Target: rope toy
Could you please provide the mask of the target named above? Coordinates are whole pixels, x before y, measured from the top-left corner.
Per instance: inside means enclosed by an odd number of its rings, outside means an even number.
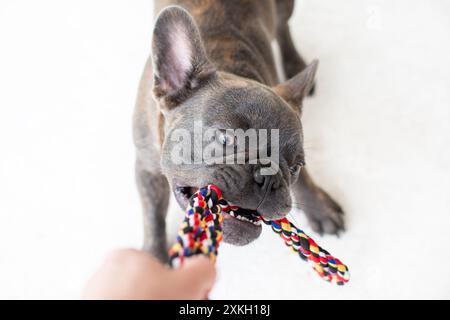
[[[189,203],[182,226],[179,230],[175,243],[169,251],[170,264],[175,267],[182,265],[185,258],[198,254],[203,254],[215,261],[218,254],[218,249],[223,237],[222,228],[223,216],[223,212],[234,215],[239,214],[239,207],[231,206],[222,197],[220,190],[215,185],[209,185],[200,189],[190,198]],[[322,279],[339,285],[343,285],[348,282],[350,278],[348,268],[338,259],[332,256],[325,250],[318,246],[315,241],[294,225],[286,217],[278,220],[266,220],[260,216],[259,219],[267,225],[271,226],[272,230],[280,235],[286,245],[299,255],[303,260],[308,261],[316,272]]]

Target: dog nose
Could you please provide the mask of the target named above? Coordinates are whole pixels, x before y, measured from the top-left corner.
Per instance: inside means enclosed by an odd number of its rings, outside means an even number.
[[[264,191],[269,190],[275,190],[279,188],[280,183],[277,175],[262,175],[261,172],[261,168],[259,168],[255,170],[254,175],[254,180],[259,187]]]

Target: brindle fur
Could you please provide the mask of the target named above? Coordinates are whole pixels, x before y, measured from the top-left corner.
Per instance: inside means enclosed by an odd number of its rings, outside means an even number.
[[[241,119],[231,118],[227,115],[236,111],[227,105],[239,100],[246,120],[256,127],[284,127],[282,141],[295,141],[296,146],[282,146],[287,152],[282,155],[286,163],[290,163],[289,153],[303,157],[301,126],[299,119],[301,114],[301,101],[307,93],[311,91],[316,65],[305,70],[306,64],[294,47],[289,30],[288,21],[294,8],[294,0],[193,0],[163,1],[156,1],[155,14],[170,5],[178,5],[187,10],[194,19],[202,39],[196,39],[196,32],[184,14],[172,8],[171,14],[165,14],[154,32],[153,47],[153,56],[148,59],[141,81],[134,116],[134,139],[137,151],[136,164],[136,177],[144,212],[144,249],[163,261],[167,259],[166,248],[165,220],[173,178],[194,184],[215,183],[224,190],[225,197],[250,206],[262,205],[263,212],[286,210],[291,207],[290,189],[306,214],[314,231],[336,234],[344,228],[343,213],[338,204],[320,188],[316,186],[306,170],[302,170],[298,179],[289,178],[285,166],[281,168],[281,173],[273,178],[274,184],[280,187],[273,191],[273,198],[281,199],[279,203],[270,204],[261,194],[261,190],[254,186],[253,169],[245,165],[238,169],[231,169],[223,166],[218,170],[207,167],[174,168],[167,162],[167,132],[175,128],[192,125],[196,112],[204,111],[207,105],[216,104],[221,106],[207,111],[204,120],[208,123],[219,121],[236,126]],[[185,27],[196,52],[192,60],[195,66],[188,86],[172,92],[173,83],[162,80],[160,75],[165,69],[161,65],[165,51],[170,44],[171,25],[176,24],[178,18]],[[240,245],[248,243],[260,234],[256,231],[234,227],[233,222],[228,221],[229,232],[224,233],[230,242]],[[275,38],[280,46],[283,70],[288,79],[295,77],[290,84],[275,86],[279,83],[270,44]],[[257,118],[258,108],[247,102],[257,95],[270,107],[271,119]],[[283,97],[283,102],[273,94]],[[286,106],[286,102],[291,106],[291,110]],[[302,70],[304,74],[296,77]]]

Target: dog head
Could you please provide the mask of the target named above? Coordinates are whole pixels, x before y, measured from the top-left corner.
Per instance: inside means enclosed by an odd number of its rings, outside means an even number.
[[[178,7],[169,7],[162,12],[157,19],[154,30],[152,48],[154,79],[153,93],[160,106],[164,119],[164,135],[161,164],[162,170],[169,180],[176,198],[181,207],[185,208],[189,198],[199,187],[212,183],[220,188],[225,199],[241,209],[238,215],[224,215],[224,241],[238,245],[244,245],[257,238],[261,231],[258,216],[262,215],[266,220],[284,217],[291,209],[290,185],[295,182],[304,163],[302,126],[300,121],[302,101],[312,87],[317,67],[316,61],[295,77],[275,87],[271,88],[260,83],[216,70],[207,57],[198,28],[189,13]]]

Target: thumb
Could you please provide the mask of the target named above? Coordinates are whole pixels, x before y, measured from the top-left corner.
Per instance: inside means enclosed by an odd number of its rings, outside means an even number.
[[[178,289],[174,292],[177,292],[178,299],[206,299],[215,282],[216,272],[213,262],[208,258],[204,256],[197,256],[186,259],[182,267],[173,271],[174,275],[171,280],[175,281],[172,286]]]

